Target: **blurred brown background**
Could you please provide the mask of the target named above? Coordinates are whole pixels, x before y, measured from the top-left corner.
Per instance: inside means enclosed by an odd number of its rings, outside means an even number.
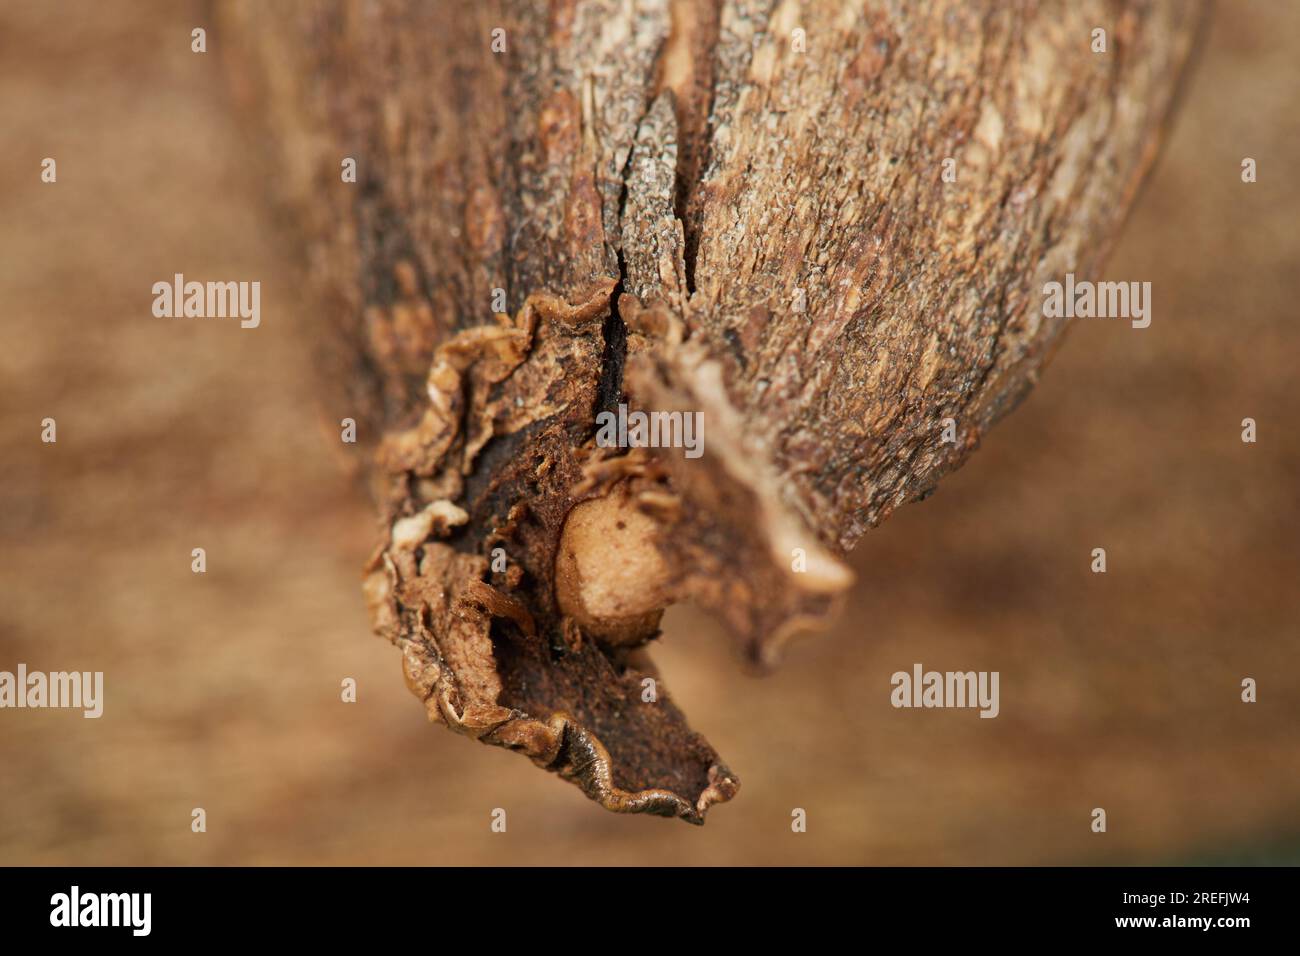
[[[1300,215],[1300,4],[1244,1],[1219,4],[1170,138],[1104,278],[1153,282],[1154,324],[1140,332],[1121,322],[1081,321],[1033,395],[929,501],[909,507],[864,540],[853,559],[862,581],[835,632],[798,643],[774,677],[746,675],[720,629],[688,610],[671,611],[657,656],[671,693],[742,778],[742,793],[700,829],[661,819],[612,816],[525,760],[430,727],[401,680],[397,651],[369,634],[358,578],[373,535],[369,508],[339,469],[335,410],[317,404],[297,254],[271,205],[263,150],[234,119],[220,55],[223,38],[200,6],[181,3],[6,3],[0,10],[0,316],[0,670],[104,670],[105,717],[64,710],[0,710],[0,863],[879,863],[1297,862],[1300,858],[1300,697],[1297,388]],[[918,661],[930,668],[1000,670],[1001,717],[981,721],[972,710],[893,710],[888,676]],[[262,281],[262,325],[153,319],[150,286],[173,275]],[[207,25],[209,54],[190,53],[190,29]],[[1089,573],[1091,548],[1107,548],[1109,574]],[[1242,677],[1259,680],[1259,703],[1240,703]],[[1258,160],[1259,183],[1240,182],[1241,157]],[[58,159],[58,184],[39,182],[43,157]],[[58,444],[40,443],[40,420],[57,418]],[[207,548],[208,573],[190,573],[191,548]],[[1240,421],[1258,419],[1259,444],[1241,443]],[[508,833],[489,832],[492,808],[508,809]],[[791,808],[807,809],[808,833],[790,833]],[[359,702],[340,702],[340,680],[357,678]],[[1110,831],[1091,833],[1090,811],[1105,806]],[[191,808],[206,808],[208,832],[191,833]]]

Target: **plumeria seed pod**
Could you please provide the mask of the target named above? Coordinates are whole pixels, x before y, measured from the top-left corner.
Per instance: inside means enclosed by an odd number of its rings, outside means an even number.
[[[237,66],[238,87],[281,151],[285,196],[296,209],[322,311],[315,338],[330,344],[325,375],[357,427],[383,527],[363,584],[376,631],[400,648],[407,681],[434,720],[478,740],[520,751],[613,811],[659,813],[695,822],[737,791],[737,778],[664,693],[641,695],[664,606],[689,599],[718,617],[755,662],[771,666],[788,637],[823,623],[854,578],[842,559],[864,533],[964,461],[991,425],[1031,389],[1067,322],[1041,307],[1045,282],[1096,275],[1151,161],[1202,18],[1200,3],[1094,0],[1018,5],[989,0],[897,4],[759,0],[575,0],[557,4],[390,0],[384,4],[244,2],[223,9],[256,54]],[[356,183],[338,182],[343,156],[356,158]],[[1088,42],[1099,23],[1111,39],[1101,55]]]

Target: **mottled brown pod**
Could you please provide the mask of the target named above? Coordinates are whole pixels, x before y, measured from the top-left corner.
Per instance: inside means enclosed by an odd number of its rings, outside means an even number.
[[[1176,0],[845,2],[838,0],[586,0],[515,4],[385,0],[373,3],[269,4],[232,0],[223,11],[254,55],[235,63],[236,87],[267,119],[327,313],[320,320],[340,405],[360,423],[384,530],[364,580],[376,630],[401,648],[407,681],[434,719],[474,738],[521,751],[613,811],[661,813],[701,823],[708,807],[735,794],[738,780],[662,692],[645,701],[646,649],[665,603],[689,598],[717,614],[756,660],[770,663],[789,634],[823,620],[852,579],[840,556],[896,507],[927,492],[1033,384],[1065,322],[1042,315],[1040,288],[1067,272],[1094,277],[1151,160],[1195,36],[1201,6]],[[628,410],[702,416],[703,449],[600,447],[597,415]],[[356,183],[340,182],[342,159],[356,160]],[[957,441],[939,438],[951,418]]]

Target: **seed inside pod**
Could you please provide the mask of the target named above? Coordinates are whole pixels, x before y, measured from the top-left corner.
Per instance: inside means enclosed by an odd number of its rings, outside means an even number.
[[[562,611],[580,625],[583,631],[605,643],[617,645],[642,643],[656,633],[668,596],[669,568],[654,545],[655,521],[637,509],[623,484],[603,497],[586,500],[573,507],[565,522],[556,559],[556,597]]]

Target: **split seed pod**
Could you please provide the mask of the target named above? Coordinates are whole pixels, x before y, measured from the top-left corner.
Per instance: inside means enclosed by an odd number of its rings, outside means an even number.
[[[225,22],[242,36],[236,87],[267,116],[325,310],[319,323],[341,409],[359,422],[383,529],[363,582],[376,631],[400,647],[407,682],[433,719],[475,739],[520,751],[613,811],[662,813],[694,822],[737,791],[737,778],[662,691],[643,701],[644,678],[656,676],[646,651],[666,604],[690,599],[718,616],[756,662],[771,664],[788,636],[826,620],[853,577],[841,559],[866,530],[931,489],[1032,386],[1065,322],[1042,315],[1041,287],[1069,272],[1094,277],[1153,154],[1199,22],[1199,5],[1168,0],[1054,2],[667,0],[465,4],[417,0],[287,5],[231,1]],[[703,415],[703,455],[689,459],[680,448],[607,448],[596,443],[598,414],[634,410]],[[339,178],[343,159],[355,159],[356,182]],[[1093,52],[1099,26],[1109,46]]]

